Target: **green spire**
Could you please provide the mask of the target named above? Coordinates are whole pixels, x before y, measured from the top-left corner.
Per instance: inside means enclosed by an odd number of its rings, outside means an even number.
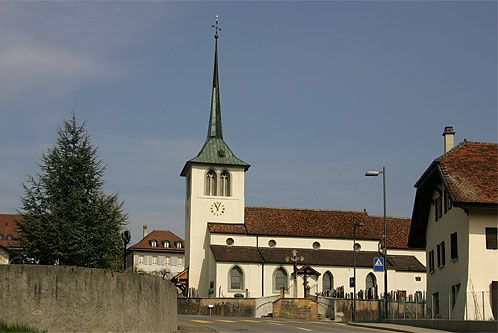
[[[201,150],[196,157],[188,161],[187,162],[181,172],[181,176],[186,176],[188,167],[193,164],[229,165],[243,167],[246,171],[250,166],[250,165],[236,157],[225,142],[223,138],[222,130],[221,113],[219,90],[218,65],[218,52],[217,48],[218,34],[221,30],[218,26],[218,17],[216,17],[216,25],[212,25],[215,30],[215,46],[214,67],[212,93],[210,115],[207,138]]]
[[[209,123],[208,132],[207,137],[223,138],[222,130],[221,113],[219,90],[218,65],[218,56],[217,45],[218,35],[216,31],[215,38],[215,51],[214,64],[213,83],[212,90],[211,107]]]

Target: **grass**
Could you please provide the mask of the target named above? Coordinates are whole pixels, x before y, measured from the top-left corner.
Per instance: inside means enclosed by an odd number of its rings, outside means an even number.
[[[45,332],[29,326],[16,324],[11,325],[4,322],[0,321],[0,332],[3,333],[19,333],[23,332],[28,333],[40,333]]]

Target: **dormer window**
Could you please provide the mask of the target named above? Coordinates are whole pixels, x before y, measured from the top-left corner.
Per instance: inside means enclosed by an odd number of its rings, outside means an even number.
[[[183,246],[182,242],[178,241],[177,243],[176,241],[176,247],[179,248],[183,248]]]
[[[220,175],[220,195],[223,196],[231,196],[231,192],[230,175],[228,171],[224,170]]]
[[[7,240],[13,240],[14,238],[12,234],[8,234],[7,236]]]
[[[206,173],[205,186],[205,195],[212,196],[216,196],[217,194],[217,178],[216,173],[215,171],[211,169]]]
[[[167,240],[163,240],[163,247],[165,248],[169,248],[170,246],[170,242]]]
[[[0,240],[3,240],[3,234],[0,234]]]
[[[153,247],[157,247],[157,240],[151,240],[150,242],[150,246]]]

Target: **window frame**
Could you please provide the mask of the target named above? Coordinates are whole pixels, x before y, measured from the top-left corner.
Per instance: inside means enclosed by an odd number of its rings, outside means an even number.
[[[284,293],[288,293],[289,287],[289,274],[286,269],[282,266],[279,266],[274,270],[272,280],[272,286],[273,292],[280,292],[280,288],[277,288],[277,275],[279,272],[283,272],[285,276],[281,277],[281,279],[285,279],[284,282]]]
[[[233,265],[228,272],[228,291],[231,292],[239,292],[244,291],[245,284],[244,274],[245,276],[244,271],[241,266],[237,265]],[[233,288],[233,279],[232,272],[239,272],[240,274],[238,278],[240,279],[239,284],[239,288]]]
[[[232,188],[231,187],[231,175],[229,171],[228,170],[224,170],[220,173],[219,178],[219,195],[222,196],[230,197]]]
[[[486,248],[488,250],[497,250],[498,248],[498,228],[494,227],[485,227]]]
[[[205,175],[205,190],[204,192],[206,196],[217,196],[217,187],[218,183],[217,178],[217,174],[215,170],[213,169],[208,169]]]
[[[457,232],[454,232],[450,234],[450,259],[454,261],[458,259],[458,236]]]

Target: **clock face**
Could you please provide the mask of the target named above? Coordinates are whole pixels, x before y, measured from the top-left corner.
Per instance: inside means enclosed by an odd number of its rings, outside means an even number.
[[[213,202],[210,207],[210,210],[213,215],[218,216],[222,215],[225,213],[226,209],[222,202],[218,201],[214,202]]]

